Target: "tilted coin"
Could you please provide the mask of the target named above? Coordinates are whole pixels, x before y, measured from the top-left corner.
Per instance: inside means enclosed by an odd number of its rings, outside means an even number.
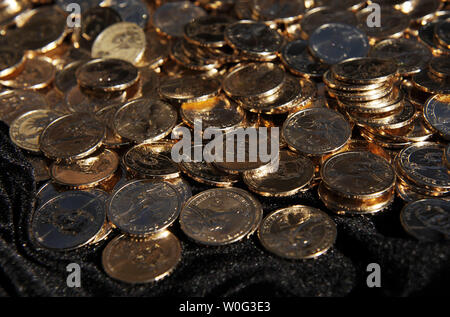
[[[321,78],[325,72],[328,68],[328,66],[314,59],[310,54],[308,50],[308,42],[301,40],[297,40],[288,43],[282,49],[280,57],[283,63],[293,74],[298,75],[309,77],[317,78]]]
[[[140,61],[135,65],[141,69],[147,67],[156,68],[160,66],[165,63],[169,56],[169,45],[168,40],[159,35],[156,31],[152,30],[145,30],[146,44],[146,48],[143,56]]]
[[[11,25],[14,24],[14,17],[15,17],[26,10],[27,9],[31,7],[31,3],[27,0],[17,0],[13,1],[8,1],[4,3],[2,3],[2,5],[0,9],[0,25],[1,25],[0,29],[2,29],[4,25],[5,26]]]
[[[0,92],[0,104],[2,105],[0,108],[0,120],[1,120],[10,125],[16,118],[25,113],[32,110],[43,109],[47,109],[49,106],[45,98],[42,94],[32,91],[16,89],[14,90],[7,90],[3,92]]]
[[[69,4],[74,3],[80,6],[81,12],[82,13],[86,11],[91,8],[98,6],[103,1],[101,0],[55,0],[56,4],[62,9],[66,11],[69,11]]]
[[[56,73],[55,78],[54,85],[58,92],[65,94],[70,91],[73,87],[77,85],[76,72],[79,67],[85,64],[85,60],[79,60],[71,63],[67,65],[61,70]]]
[[[150,14],[146,3],[140,0],[104,0],[100,5],[104,7],[109,7],[117,11],[120,15],[123,21],[134,23],[143,29],[146,29],[149,23]]]
[[[206,12],[201,8],[188,1],[180,1],[178,2],[172,2],[166,3],[156,9],[153,16],[153,24],[157,31],[169,37],[183,37],[185,25],[197,18],[206,15]]]
[[[22,51],[6,47],[2,47],[0,50],[0,78],[6,77],[16,72],[25,64],[26,60],[25,56]]]
[[[171,47],[170,55],[173,60],[177,63],[183,66],[188,69],[192,70],[201,71],[209,71],[219,67],[220,61],[213,56],[211,52],[201,47],[195,46],[184,40],[178,40],[173,43]]]
[[[130,63],[126,61],[118,59],[96,59],[86,63],[78,68],[76,71],[76,76],[78,84],[82,87],[95,91],[107,92],[122,91],[130,87],[138,81],[139,77],[139,73],[136,67],[135,67]]]
[[[99,183],[108,179],[111,178],[118,167],[119,163],[119,156],[114,152],[109,150],[105,150],[101,152],[82,159],[71,162],[54,162],[50,167],[51,176],[54,181],[59,184],[76,188],[83,188],[94,187]]]
[[[279,23],[289,23],[299,19],[304,13],[306,9],[305,6],[305,1],[301,0],[253,0],[253,11],[259,20],[266,21],[273,21]]]
[[[419,73],[413,76],[412,80],[415,87],[419,89],[428,93],[437,94],[450,94],[450,77],[443,78],[436,76],[429,72],[424,70]]]
[[[272,95],[280,90],[285,79],[286,75],[283,69],[278,65],[271,63],[251,63],[239,66],[229,72],[223,80],[223,89],[230,97],[263,97]],[[250,84],[252,83],[258,83],[258,85]]]
[[[184,233],[190,238],[202,244],[211,245],[223,245],[232,243],[242,239],[252,233],[261,221],[262,217],[262,207],[249,193],[243,190],[235,188],[222,188],[220,189],[212,189],[204,191],[192,197],[185,205],[180,215],[180,226]]]
[[[136,284],[154,282],[162,279],[171,273],[181,259],[181,246],[179,240],[170,232],[166,230],[145,239],[136,239],[127,235],[120,235],[113,239],[105,248],[102,255],[102,263],[106,273],[111,277],[122,282]]]
[[[123,164],[132,175],[138,178],[151,178],[170,179],[179,177],[180,171],[178,165],[174,162],[172,160],[170,156],[171,144],[167,146],[167,151],[161,152],[158,151],[153,144],[139,144],[127,151],[123,157]]]
[[[350,151],[341,153],[331,157],[322,165],[321,172],[321,177],[326,186],[344,197],[353,198],[374,198],[392,190],[395,183],[395,173],[391,165],[384,158],[367,151]]]
[[[42,247],[59,251],[75,249],[89,243],[101,229],[106,219],[106,212],[104,202],[94,194],[82,191],[68,191],[57,196],[46,203],[34,212],[31,223],[30,232],[32,239]]]
[[[335,242],[337,231],[334,221],[325,213],[318,209],[306,206],[298,205],[277,210],[270,214],[264,219],[258,232],[258,236],[263,246],[269,251],[281,257],[291,259],[305,259],[318,257],[326,252]]]
[[[449,36],[450,30],[450,18],[446,20],[441,22],[435,26],[435,37],[441,46],[442,46],[447,49],[450,49],[450,34]]]
[[[442,78],[449,77],[450,75],[450,58],[443,56],[439,56],[441,57],[433,57],[430,62],[429,67],[430,72],[434,75]]]
[[[438,199],[423,199],[421,200],[415,201],[408,204],[402,209],[400,217],[402,225],[407,232],[419,240],[436,241],[449,239],[450,233],[450,202]]]
[[[202,16],[194,20],[186,25],[184,29],[185,37],[188,41],[194,44],[202,46],[211,47],[221,47],[225,45],[224,34],[225,28],[233,21],[230,17],[222,15],[217,16]]]
[[[315,170],[315,167],[312,161],[306,157],[283,149],[280,153],[279,167],[276,172],[256,171],[247,171],[243,173],[243,180],[250,190],[263,196],[274,197],[292,196],[301,191],[307,189],[313,178]]]
[[[443,159],[443,155],[445,150],[444,146],[435,143],[427,142],[417,143],[403,149],[398,155],[396,159],[396,167],[398,166],[404,175],[412,182],[422,187],[438,191],[450,191],[450,175]]]
[[[108,208],[108,219],[118,228],[125,233],[138,236],[154,234],[163,230],[169,226],[177,219],[181,209],[182,201],[179,193],[173,185],[164,181],[142,180],[135,180],[127,183],[115,191],[110,200]]]
[[[39,143],[41,151],[48,157],[53,159],[72,160],[79,159],[88,156],[101,146],[105,135],[105,126],[103,125],[89,113],[74,113],[58,118],[46,127],[40,136]]]
[[[331,70],[334,76],[339,80],[355,84],[369,84],[376,83],[390,79],[396,75],[398,67],[394,61],[389,59],[369,58],[354,58],[352,59],[348,59],[331,67]]]
[[[380,25],[375,27],[368,23],[373,15],[373,8],[369,7],[355,13],[358,20],[358,28],[364,32],[374,41],[376,41],[390,37],[400,37],[409,26],[410,22],[410,17],[398,10],[393,10],[389,8],[382,8],[379,14],[383,17],[380,22]]]
[[[81,18],[81,26],[75,29],[72,37],[75,47],[90,51],[93,43],[99,34],[105,29],[113,24],[121,22],[122,20],[119,14],[115,10],[111,8],[94,7],[82,13]]]
[[[258,60],[268,61],[276,58],[276,54],[281,48],[283,44],[283,36],[275,30],[272,29],[264,23],[246,20],[242,21],[236,22],[228,26],[225,30],[225,39],[229,45],[239,51],[247,57]]]
[[[134,100],[122,106],[116,113],[114,117],[114,125],[116,133],[125,139],[139,143],[146,141],[156,141],[161,139],[168,135],[176,124],[177,120],[177,111],[169,104],[160,100],[154,99],[143,99]]]
[[[426,102],[424,110],[424,115],[425,119],[430,126],[437,131],[445,140],[450,140],[450,95],[435,95]]]
[[[179,102],[196,102],[205,101],[219,94],[221,87],[220,81],[213,79],[207,80],[192,76],[185,76],[177,78],[178,77],[173,78],[173,77],[162,80],[159,88],[159,92],[162,97],[171,100]]]
[[[380,87],[375,89],[356,92],[354,91],[347,91],[337,90],[330,88],[327,89],[328,94],[334,97],[343,102],[368,102],[378,100],[392,93],[395,88],[391,81],[387,81],[384,85]]]
[[[146,40],[144,32],[139,26],[134,23],[126,22],[119,22],[121,23],[116,23],[108,27],[98,35],[93,44],[91,53],[93,58],[107,58],[124,60],[132,64],[137,64],[144,54],[146,46]]]
[[[22,71],[18,75],[11,78],[5,78],[0,80],[0,84],[10,88],[19,89],[35,90],[44,88],[50,85],[53,80],[55,76],[56,70],[52,63],[50,59],[45,57],[36,57],[27,60]]]
[[[357,84],[345,82],[341,81],[336,78],[331,70],[327,70],[324,74],[322,79],[325,85],[329,88],[333,89],[337,91],[359,93],[367,91],[379,89],[387,84],[384,82],[380,82],[369,84]]]
[[[231,101],[225,96],[218,96],[220,97],[215,97],[203,102],[183,103],[180,109],[180,113],[183,120],[187,125],[193,128],[195,125],[195,120],[201,120],[202,124],[202,129],[206,129],[210,127],[214,129],[218,129],[223,131],[235,128],[242,124],[245,118],[245,113],[235,102]]]
[[[313,155],[322,155],[339,150],[348,142],[351,136],[351,127],[347,120],[339,113],[333,110],[325,108],[310,108],[291,114],[285,122],[282,129],[283,137],[291,149],[304,154]]]
[[[51,110],[40,109],[42,110],[34,110],[27,112],[16,119],[11,124],[9,132],[11,140],[19,147],[28,151],[35,152],[40,152],[39,139],[42,132],[49,124],[61,115]]]
[[[192,190],[190,184],[184,179],[180,177],[176,178],[167,180],[174,186],[180,195],[181,200],[183,204],[187,202],[192,196]]]
[[[446,14],[442,16],[437,16],[435,21],[432,21],[420,27],[418,33],[419,40],[430,48],[432,52],[438,55],[450,55],[450,50],[436,44],[434,36],[434,30],[437,24],[444,19],[450,17],[450,13],[446,10]]]
[[[312,54],[324,63],[332,65],[340,62],[346,59],[366,56],[370,48],[369,42],[367,36],[361,31],[355,27],[350,25],[338,23],[330,23],[321,26],[312,33],[309,39],[309,48]]]
[[[129,143],[121,137],[115,132],[114,127],[114,116],[117,111],[122,105],[121,103],[118,103],[101,109],[97,112],[95,114],[96,119],[103,123],[106,127],[106,136],[103,142],[106,147],[114,148],[119,147],[123,145],[127,145]]]
[[[430,50],[423,44],[413,39],[400,38],[396,39],[387,39],[379,42],[374,46],[372,48],[369,54],[370,57],[381,58],[393,58],[397,64],[399,73],[404,76],[410,75],[419,72],[423,69],[425,69],[432,56]]]
[[[418,0],[416,1],[415,1],[410,12],[408,12],[411,18],[412,19],[420,22],[421,19],[428,15],[433,13],[441,8],[443,4],[440,0]]]

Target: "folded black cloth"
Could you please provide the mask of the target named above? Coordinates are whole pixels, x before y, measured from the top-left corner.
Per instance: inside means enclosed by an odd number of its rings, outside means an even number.
[[[446,295],[440,291],[450,283],[450,249],[448,243],[426,243],[416,241],[405,233],[398,218],[403,202],[397,199],[389,210],[375,216],[342,217],[332,215],[337,224],[338,234],[336,244],[324,255],[315,260],[295,261],[281,259],[265,251],[255,235],[249,239],[228,246],[216,247],[205,247],[190,241],[175,224],[170,230],[181,240],[183,251],[181,262],[169,277],[156,283],[140,285],[129,285],[109,278],[102,269],[101,254],[107,242],[69,252],[55,252],[33,248],[28,237],[28,225],[33,209],[36,186],[31,165],[27,162],[22,152],[10,142],[6,125],[0,121],[0,296],[214,296],[262,296],[285,297],[310,296],[357,296],[378,295],[385,296]],[[295,204],[304,204],[326,210],[318,198],[315,189],[307,193],[288,198],[276,199],[259,197],[266,215],[273,210]],[[71,288],[67,286],[67,272],[66,267],[70,262],[81,265],[81,288]],[[381,288],[368,288],[366,281],[368,274],[367,267],[370,263],[378,263],[381,269]],[[207,188],[199,184],[191,182],[194,194]]]

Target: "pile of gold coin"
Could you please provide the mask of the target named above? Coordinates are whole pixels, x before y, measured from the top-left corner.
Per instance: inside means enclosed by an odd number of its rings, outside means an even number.
[[[102,255],[104,270],[112,278],[129,283],[150,283],[170,275],[182,258],[182,245],[170,229],[179,225],[184,236],[206,247],[223,246],[257,235],[263,248],[281,258],[296,259],[316,258],[332,248],[338,231],[332,217],[373,214],[388,210],[395,198],[409,203],[399,215],[406,232],[419,239],[436,241],[449,238],[450,188],[450,79],[449,4],[439,0],[381,1],[381,28],[368,25],[372,1],[270,0],[123,1],[113,0],[79,1],[80,14],[68,10],[69,0],[46,1],[6,0],[0,6],[0,119],[9,125],[11,141],[21,148],[34,170],[39,187],[29,232],[35,248],[66,252],[108,241]],[[232,160],[177,160],[172,153],[191,135],[182,159],[206,153],[209,128],[228,137],[242,128],[267,128],[267,137],[257,149],[274,147],[271,137],[279,138],[275,150],[279,154],[276,162],[250,159],[250,138],[221,143],[227,156],[231,147],[239,149]],[[317,196],[322,210],[304,205],[305,191]],[[281,206],[268,214],[261,202],[268,200]],[[279,197],[290,197],[287,207]]]

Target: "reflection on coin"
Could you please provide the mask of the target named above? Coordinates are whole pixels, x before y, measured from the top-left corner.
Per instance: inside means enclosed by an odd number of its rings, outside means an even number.
[[[65,94],[70,91],[73,87],[77,85],[76,75],[75,75],[77,70],[80,66],[84,65],[85,61],[83,60],[79,60],[71,63],[67,65],[61,70],[57,72],[55,78],[54,85],[58,92]]]
[[[165,63],[168,58],[169,54],[169,43],[154,30],[145,30],[146,42],[146,48],[142,59],[135,65],[141,69],[145,67],[156,68],[160,66]]]
[[[39,143],[41,151],[48,157],[54,159],[72,160],[82,158],[88,156],[101,146],[105,135],[105,126],[100,123],[94,116],[88,113],[74,113],[58,118],[45,128],[41,135]]]
[[[437,11],[442,7],[443,3],[439,0],[416,0],[413,5],[412,9],[409,13],[411,19],[415,20],[420,22],[421,19],[426,16],[433,13],[433,12]]]
[[[312,161],[308,158],[283,149],[280,153],[280,160],[278,170],[274,172],[258,171],[247,171],[243,173],[243,180],[250,190],[264,196],[282,197],[293,195],[303,190],[307,189],[314,176],[315,167]]]
[[[253,0],[253,10],[258,19],[264,21],[274,21],[278,23],[289,23],[299,19],[305,11],[305,0]]]
[[[209,245],[223,245],[235,242],[251,234],[260,222],[262,218],[262,207],[249,193],[243,190],[235,188],[223,188],[219,189],[212,189],[204,191],[192,197],[184,206],[180,216],[180,222],[181,228],[187,236],[199,243]]]
[[[450,30],[450,18],[446,20],[441,22],[435,27],[435,37],[441,46],[442,46],[447,49],[450,49],[450,34],[449,36]]]
[[[68,250],[80,247],[90,242],[100,230],[105,222],[106,214],[104,202],[95,195],[84,191],[69,191],[61,194],[52,199],[35,211],[33,215],[30,229],[33,240],[37,242],[42,247],[55,250]]]
[[[167,142],[167,151],[160,152],[156,149],[154,144],[140,144],[133,147],[127,151],[123,158],[123,164],[132,175],[136,178],[151,178],[170,179],[179,177],[180,171],[178,165],[174,162],[172,160],[170,156],[171,144]]]
[[[202,16],[194,20],[186,25],[184,30],[185,34],[185,38],[192,43],[197,45],[209,47],[221,47],[225,45],[224,34],[225,29],[233,20],[226,16],[222,16]]]
[[[428,93],[439,94],[450,94],[450,76],[443,78],[436,76],[429,72],[424,70],[419,73],[415,75],[412,79],[414,86],[423,91]]]
[[[9,79],[7,78],[0,80],[0,84],[10,88],[35,90],[44,88],[51,84],[55,76],[56,71],[50,59],[45,57],[35,57],[27,60],[22,71],[18,75],[14,77]]]
[[[231,187],[235,183],[239,181],[239,175],[230,174],[219,169],[215,167],[213,163],[205,162],[183,161],[180,163],[180,167],[183,172],[191,178],[200,183],[205,184],[210,186],[225,187]]]
[[[115,148],[129,143],[126,141],[115,132],[114,127],[114,116],[117,111],[123,104],[117,103],[110,106],[100,109],[95,115],[96,119],[103,123],[106,127],[106,136],[103,143],[106,147]]]
[[[221,84],[218,80],[212,79],[207,80],[192,76],[184,76],[179,78],[175,77],[168,78],[162,81],[160,87],[159,92],[162,97],[171,100],[179,102],[198,102],[207,100],[218,95],[220,91]]]
[[[134,23],[126,22],[120,22],[110,26],[100,33],[95,40],[92,46],[92,58],[104,58],[119,59],[127,61],[132,64],[136,64],[141,59],[144,54],[146,46],[146,40],[144,32],[139,26]]]
[[[61,115],[50,110],[34,110],[26,113],[14,120],[10,127],[9,131],[11,140],[19,147],[26,150],[34,152],[40,152],[39,139],[42,132],[49,124]]]
[[[74,3],[80,6],[81,12],[82,13],[88,10],[89,9],[99,5],[103,1],[99,0],[57,0],[55,1],[58,6],[65,11],[70,11],[68,5]]]
[[[138,69],[131,64],[123,60],[115,59],[95,59],[79,67],[76,71],[76,76],[78,84],[82,87],[95,91],[105,92],[122,91],[132,86],[139,78]]]
[[[419,240],[436,241],[447,239],[450,237],[450,202],[438,199],[424,199],[415,201],[408,204],[402,209],[400,217],[401,218],[401,222],[405,230]]]
[[[321,169],[321,177],[326,186],[344,197],[353,198],[361,198],[378,197],[383,194],[390,191],[393,187],[395,182],[395,174],[391,165],[383,158],[367,151],[350,151],[337,154],[328,159],[323,165]]]
[[[65,101],[65,107],[71,111],[69,112],[88,112],[92,113],[111,105],[125,102],[126,98],[126,91],[95,93],[79,86],[79,85],[74,86],[66,93],[64,101]]]
[[[119,13],[123,21],[135,23],[136,24],[143,29],[147,28],[150,14],[149,14],[146,3],[141,0],[104,0],[101,4],[101,6],[106,7],[110,7],[115,10]]]
[[[185,203],[192,197],[192,191],[191,187],[187,181],[180,177],[168,180],[175,188],[178,192],[183,205]]]
[[[272,60],[276,58],[276,54],[281,48],[283,44],[283,38],[277,31],[270,28],[265,23],[246,20],[242,21],[236,22],[228,26],[225,30],[225,39],[230,46],[238,50],[247,57],[266,61]]]
[[[430,62],[429,67],[430,72],[436,76],[443,78],[450,76],[450,60],[448,57],[442,56],[440,57],[433,57]]]
[[[355,84],[367,84],[378,83],[392,78],[397,73],[397,66],[394,60],[374,58],[352,58],[344,61],[331,67],[331,71],[338,80]]]
[[[19,50],[14,49],[6,47],[2,47],[0,50],[0,78],[6,77],[12,74],[22,67],[26,60],[24,54]]]
[[[296,75],[300,75],[308,77],[321,78],[326,70],[328,69],[328,66],[321,63],[313,58],[310,54],[308,50],[308,42],[301,40],[297,40],[289,43],[284,46],[280,57],[282,61],[290,71]]]
[[[309,46],[311,53],[323,62],[330,65],[338,63],[346,59],[366,56],[370,47],[367,36],[357,28],[350,25],[338,23],[329,23],[317,28],[311,35],[309,39]]]
[[[301,26],[301,30],[303,38],[307,39],[317,28],[325,24],[330,23],[343,23],[351,25],[356,25],[357,23],[356,17],[354,13],[350,11],[337,8],[321,6],[318,6],[310,10],[305,14],[300,22]]]
[[[154,12],[153,19],[153,24],[157,31],[169,37],[183,37],[184,33],[184,28],[186,24],[199,17],[206,15],[206,12],[201,8],[188,1],[181,1],[177,2],[172,2],[166,3],[161,6]]]
[[[114,118],[114,123],[115,131],[122,137],[126,139],[137,143],[141,143],[145,141],[156,141],[161,139],[170,133],[172,129],[176,124],[177,120],[177,114],[174,108],[169,104],[156,99],[137,99],[126,104],[117,111]]]
[[[282,129],[284,139],[290,148],[301,153],[312,155],[322,155],[339,150],[347,143],[351,136],[351,127],[347,120],[339,113],[333,110],[325,108],[309,108],[295,113],[289,116],[285,122]]]
[[[120,235],[113,239],[106,247],[103,252],[102,259],[102,263],[106,273],[113,278],[124,282],[133,284],[154,282],[162,279],[171,273],[181,259],[181,246],[179,240],[169,231],[166,230],[149,238],[136,240],[135,238],[125,235]]]
[[[369,54],[370,57],[381,58],[393,58],[397,64],[399,73],[404,76],[410,75],[418,72],[427,67],[427,65],[431,58],[431,53],[425,45],[415,40],[402,38],[396,39],[387,39],[379,42],[374,46],[372,48]]]
[[[20,90],[7,90],[3,92],[0,92],[0,104],[2,105],[0,108],[0,120],[4,121],[5,123],[10,124],[18,117],[23,114],[31,110],[44,109],[48,108],[47,102],[44,96],[36,92],[24,90]]]
[[[153,234],[161,231],[168,227],[177,219],[181,209],[182,203],[180,195],[173,185],[164,181],[142,180],[135,180],[127,183],[115,191],[110,200],[108,208],[108,218],[117,228],[126,233],[139,236]]]
[[[298,205],[277,210],[269,215],[264,219],[258,232],[259,239],[264,247],[269,251],[281,257],[291,259],[305,259],[318,257],[326,252],[335,242],[337,231],[334,221],[326,214],[323,211],[310,207]]]
[[[229,73],[228,73],[223,82],[223,89],[230,97],[263,97],[272,95],[280,90],[285,79],[286,75],[283,69],[275,64],[271,63],[252,63],[248,64],[245,64],[234,69]],[[258,83],[258,85],[251,84],[253,83]]]
[[[450,140],[450,95],[435,95],[426,102],[424,110],[424,115],[425,119],[429,125],[439,132],[440,135],[447,140]]]
[[[375,41],[376,41],[390,37],[397,37],[401,36],[408,27],[410,23],[410,17],[398,10],[393,10],[390,8],[382,8],[379,13],[382,17],[381,21],[379,26],[373,27],[373,25],[368,23],[372,18],[373,8],[369,7],[355,13],[358,20],[358,28],[368,35],[367,36]]]
[[[59,184],[77,188],[86,188],[95,186],[99,183],[112,177],[119,164],[119,156],[114,152],[109,150],[105,150],[100,153],[73,162],[65,163],[66,162],[53,163],[50,168],[50,171],[52,179]]]

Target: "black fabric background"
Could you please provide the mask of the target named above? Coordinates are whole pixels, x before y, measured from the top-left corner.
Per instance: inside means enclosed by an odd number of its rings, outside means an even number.
[[[421,295],[438,296],[446,295],[445,289],[450,281],[450,249],[448,243],[425,243],[416,241],[405,233],[400,224],[399,215],[403,202],[397,199],[390,209],[376,216],[342,217],[332,215],[338,226],[338,234],[335,246],[317,260],[292,261],[281,259],[266,252],[259,243],[256,235],[247,240],[223,247],[205,247],[189,241],[176,224],[170,229],[181,240],[183,251],[181,263],[169,277],[157,283],[133,286],[113,280],[104,273],[101,263],[101,254],[107,242],[95,246],[64,253],[35,249],[29,242],[27,231],[37,185],[34,181],[32,167],[26,162],[22,152],[11,143],[8,136],[8,127],[0,121],[0,296],[179,296],[183,297],[200,296],[260,296],[283,297],[312,296],[414,296]],[[263,205],[265,215],[278,208],[294,204],[305,204],[326,210],[318,198],[315,190],[292,198],[272,199],[258,197]],[[70,288],[66,286],[66,266],[73,261],[81,266],[81,288]],[[381,266],[381,288],[369,289],[366,284],[366,266],[374,262]],[[192,181],[193,194],[208,188]],[[108,241],[118,233],[115,232]]]

